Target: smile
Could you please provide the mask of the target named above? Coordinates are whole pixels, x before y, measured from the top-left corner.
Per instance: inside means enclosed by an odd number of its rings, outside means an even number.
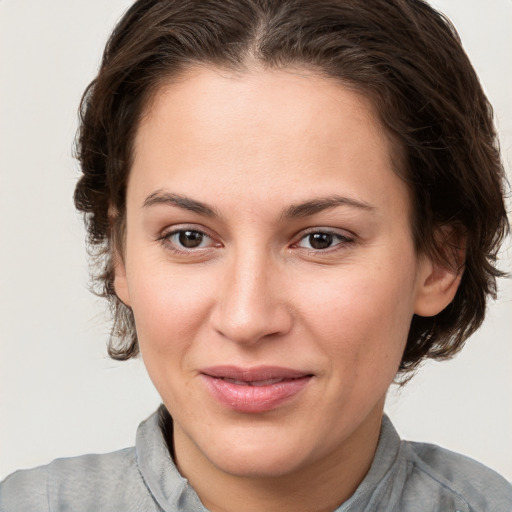
[[[273,384],[276,384],[285,380],[280,378],[269,379],[258,381],[243,381],[227,378],[223,378],[224,382],[229,382],[233,384],[244,386],[265,386]]]
[[[261,367],[249,369],[227,366],[202,369],[201,375],[208,391],[215,400],[223,406],[235,411],[243,413],[260,413],[270,411],[279,407],[291,400],[307,386],[313,377],[311,373],[304,372],[286,368],[274,367]]]

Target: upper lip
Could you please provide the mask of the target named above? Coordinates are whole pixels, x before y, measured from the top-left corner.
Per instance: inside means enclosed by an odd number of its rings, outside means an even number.
[[[313,375],[311,372],[289,368],[276,366],[262,366],[246,368],[229,365],[224,366],[214,366],[201,369],[199,373],[216,378],[224,378],[248,382],[262,381],[272,379],[295,379]]]

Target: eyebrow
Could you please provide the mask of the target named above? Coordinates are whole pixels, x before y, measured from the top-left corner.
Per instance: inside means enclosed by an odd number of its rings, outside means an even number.
[[[366,202],[343,196],[334,195],[323,198],[314,199],[309,201],[288,207],[283,213],[283,218],[298,218],[311,216],[325,210],[341,206],[348,206],[368,211],[374,211],[375,207]]]
[[[143,204],[143,208],[149,207],[155,205],[166,205],[181,208],[187,210],[209,217],[218,217],[220,216],[216,209],[211,207],[204,203],[185,196],[159,190],[149,195],[145,200]]]
[[[368,211],[374,211],[375,207],[366,202],[343,196],[334,195],[326,197],[313,199],[305,202],[290,206],[283,211],[281,215],[282,218],[299,218],[311,216],[325,210],[341,206],[348,206]],[[143,208],[149,207],[155,205],[166,205],[181,208],[208,217],[219,217],[221,216],[217,210],[207,204],[182,195],[168,192],[161,190],[157,190],[149,195],[145,200],[143,204]]]

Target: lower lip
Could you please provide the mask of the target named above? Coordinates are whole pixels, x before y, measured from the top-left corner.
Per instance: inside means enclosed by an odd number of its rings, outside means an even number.
[[[259,413],[269,411],[277,408],[290,400],[303,390],[311,380],[312,376],[306,376],[294,379],[287,379],[275,384],[260,386],[240,385],[229,382],[222,379],[203,374],[202,376],[210,393],[222,404],[227,407],[238,412],[249,413]]]

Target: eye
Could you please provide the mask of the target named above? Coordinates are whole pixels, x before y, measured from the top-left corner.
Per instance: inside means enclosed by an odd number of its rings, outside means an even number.
[[[209,236],[199,230],[187,229],[182,229],[180,230],[176,230],[164,235],[163,239],[178,249],[184,250],[182,249],[188,250],[200,248],[210,247],[213,242]]]
[[[320,251],[329,249],[341,244],[349,243],[353,241],[351,238],[339,234],[326,231],[318,231],[314,232],[311,232],[302,237],[296,245],[299,247],[311,250]]]

